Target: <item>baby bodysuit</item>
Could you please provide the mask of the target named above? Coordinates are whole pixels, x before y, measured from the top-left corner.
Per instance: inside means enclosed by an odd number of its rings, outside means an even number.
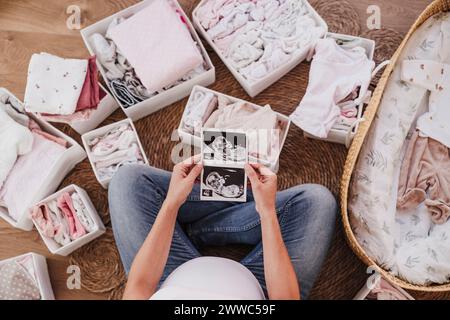
[[[318,41],[315,49],[316,53],[311,64],[309,84],[308,85],[306,94],[298,107],[290,117],[292,122],[308,133],[320,138],[326,138],[329,131],[340,115],[342,109],[337,105],[357,88],[360,87],[359,97],[365,97],[369,85],[371,80],[371,74],[374,67],[374,62],[369,60],[364,49],[360,47],[353,48],[352,50],[346,50],[342,48],[332,39],[322,39]]]
[[[440,142],[450,148],[450,65],[429,60],[404,60],[402,66],[402,80],[412,84],[426,89],[431,91],[429,99],[429,111],[421,116],[417,122],[417,129],[421,132],[421,136],[430,137]]]

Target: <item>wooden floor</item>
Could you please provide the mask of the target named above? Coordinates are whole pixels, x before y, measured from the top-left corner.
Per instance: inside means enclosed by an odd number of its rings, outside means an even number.
[[[87,26],[124,8],[139,1],[129,0],[18,0],[0,0],[0,87],[6,87],[22,100],[25,88],[28,63],[32,53],[43,51],[66,57],[88,58],[88,53],[83,44],[79,31],[69,30],[66,26],[67,15],[66,10],[69,5],[78,5],[82,10],[82,27]],[[55,294],[57,299],[101,299],[106,297],[102,295],[96,295],[83,290],[68,290],[66,284],[67,275],[66,271],[68,264],[67,259],[53,256],[48,252],[36,231],[28,232],[22,232],[12,228],[4,222],[0,220],[0,260],[32,251],[48,256],[49,270]],[[358,12],[361,18],[361,24],[365,30],[367,15],[366,10],[369,5],[375,4],[381,6],[381,22],[383,28],[390,28],[405,34],[418,15],[432,1],[428,0],[348,0]],[[196,5],[199,1],[179,1],[184,8],[189,8]]]

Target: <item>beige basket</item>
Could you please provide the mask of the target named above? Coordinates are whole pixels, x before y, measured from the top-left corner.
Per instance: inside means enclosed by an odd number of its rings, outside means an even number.
[[[401,287],[412,290],[434,292],[450,291],[450,284],[439,285],[421,286],[412,284],[400,279],[378,266],[374,260],[367,255],[356,239],[349,221],[348,208],[348,196],[351,177],[362,146],[381,101],[386,85],[391,74],[403,49],[413,33],[431,16],[440,12],[450,11],[450,0],[436,0],[430,4],[418,18],[393,56],[390,64],[386,69],[381,78],[370,102],[364,114],[365,121],[361,123],[358,131],[349,150],[344,169],[341,184],[341,190],[340,194],[341,200],[341,211],[344,228],[349,245],[358,257],[366,264],[372,267],[390,281],[395,284]]]

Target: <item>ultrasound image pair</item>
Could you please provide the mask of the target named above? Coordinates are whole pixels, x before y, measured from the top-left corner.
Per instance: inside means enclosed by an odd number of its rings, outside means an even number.
[[[244,167],[248,160],[247,138],[245,132],[233,131],[204,130],[202,134],[203,145],[202,146],[202,153],[204,168],[202,174],[202,178],[201,199],[212,201],[225,201],[246,202],[246,195],[247,179]]]

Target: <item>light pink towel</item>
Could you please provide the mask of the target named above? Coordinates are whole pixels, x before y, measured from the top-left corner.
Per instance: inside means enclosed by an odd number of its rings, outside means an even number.
[[[151,92],[157,91],[178,81],[189,72],[202,64],[203,59],[187,27],[179,16],[166,0],[154,0],[147,7],[110,30],[109,34],[121,52],[128,60],[145,87]]]

